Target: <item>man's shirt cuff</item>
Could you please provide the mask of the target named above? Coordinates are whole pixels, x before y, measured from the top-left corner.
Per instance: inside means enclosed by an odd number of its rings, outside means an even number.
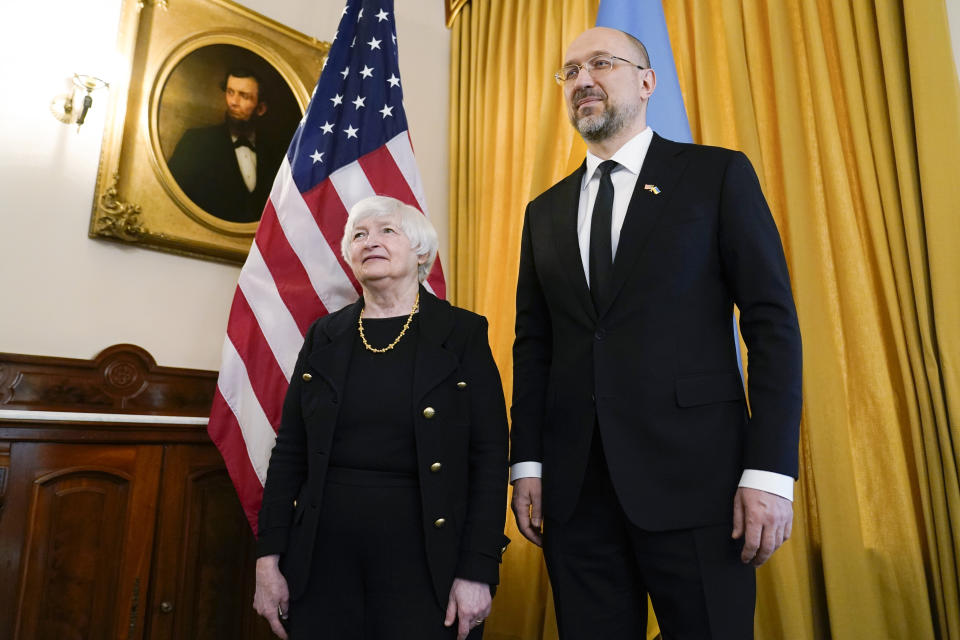
[[[742,474],[739,484],[740,487],[750,488],[765,491],[793,501],[794,479],[790,476],[774,472],[751,469],[745,469]]]
[[[794,479],[790,476],[773,472],[750,469],[745,469],[742,475],[738,486],[766,491],[793,501]],[[529,477],[542,477],[542,463],[533,461],[525,461],[511,465],[510,482],[512,483],[519,479]]]
[[[533,461],[525,461],[512,464],[510,471],[510,480],[511,484],[519,479],[529,477],[534,477],[538,478],[542,477],[542,463]]]

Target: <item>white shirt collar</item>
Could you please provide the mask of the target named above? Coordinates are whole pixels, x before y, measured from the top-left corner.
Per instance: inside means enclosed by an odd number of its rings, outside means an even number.
[[[246,136],[246,139],[252,144],[256,145],[256,133],[252,132],[249,136]],[[239,138],[238,135],[231,133],[230,135],[232,143],[236,143]]]
[[[633,174],[639,175],[640,170],[653,136],[653,131],[649,126],[622,145],[610,159],[615,161]],[[603,159],[587,151],[586,158],[586,169],[581,186],[582,190],[586,188]]]

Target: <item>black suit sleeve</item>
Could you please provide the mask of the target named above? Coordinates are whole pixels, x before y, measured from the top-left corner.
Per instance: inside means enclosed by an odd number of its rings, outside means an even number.
[[[298,358],[283,405],[281,424],[269,462],[262,503],[258,518],[257,557],[285,553],[289,530],[294,517],[295,508],[293,503],[307,477],[307,437],[301,411],[300,393],[305,362],[312,349],[315,324],[308,333]],[[296,508],[303,509],[307,505],[299,504]]]
[[[202,197],[204,186],[204,163],[211,162],[209,150],[203,142],[199,131],[195,129],[189,129],[184,132],[168,162],[168,168],[177,183],[188,197],[203,207]]]
[[[721,198],[720,245],[722,266],[740,312],[740,325],[748,351],[748,389],[751,415],[745,441],[743,468],[771,471],[796,477],[801,403],[801,343],[797,315],[791,291],[789,276],[779,234],[752,166],[743,153],[732,154],[724,176]]]
[[[506,492],[507,479],[506,474],[508,435],[505,404],[501,379],[489,346],[486,320],[481,318],[466,347],[461,366],[473,389],[470,395],[469,487],[466,518],[460,542],[460,550],[456,576],[493,585],[498,583],[500,558],[507,541],[504,535]]]
[[[552,359],[552,333],[550,313],[536,269],[533,253],[531,207],[528,203],[521,239],[521,252],[517,288],[515,338],[513,349],[513,392],[511,412],[511,463],[527,461],[542,462],[542,429],[547,399],[549,371]]]

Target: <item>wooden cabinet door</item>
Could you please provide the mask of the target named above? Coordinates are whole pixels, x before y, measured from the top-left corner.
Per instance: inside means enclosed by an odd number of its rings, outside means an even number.
[[[142,639],[143,623],[162,451],[158,446],[67,444],[15,442],[10,445],[9,478],[0,525],[0,636],[20,640],[89,640]]]
[[[171,445],[165,447],[157,537],[147,618],[149,640],[241,640],[274,638],[267,624],[252,609],[254,581],[254,539],[219,453],[210,445]]]

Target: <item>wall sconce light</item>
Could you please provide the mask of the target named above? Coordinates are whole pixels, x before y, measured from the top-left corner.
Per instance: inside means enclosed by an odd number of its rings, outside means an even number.
[[[109,87],[107,82],[99,78],[90,75],[74,73],[72,81],[72,91],[56,96],[53,100],[50,107],[55,118],[66,124],[77,123],[78,131],[84,122],[87,114],[93,103],[92,93],[96,90]],[[75,103],[80,95],[84,96],[79,110]]]

